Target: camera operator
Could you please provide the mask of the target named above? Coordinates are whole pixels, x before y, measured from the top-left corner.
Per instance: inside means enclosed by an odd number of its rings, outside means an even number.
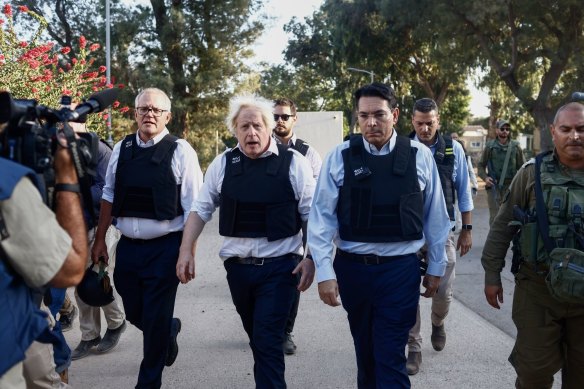
[[[0,157],[0,247],[0,329],[0,348],[3,354],[0,360],[0,388],[8,387],[13,388],[57,387],[61,384],[52,357],[51,345],[34,342],[38,340],[51,341],[50,327],[46,315],[39,308],[39,302],[34,300],[33,294],[36,289],[47,285],[62,288],[78,284],[83,276],[88,253],[86,231],[79,192],[78,179],[70,153],[65,147],[58,146],[54,159],[55,179],[55,214],[45,205],[36,186],[36,175],[32,170]]]

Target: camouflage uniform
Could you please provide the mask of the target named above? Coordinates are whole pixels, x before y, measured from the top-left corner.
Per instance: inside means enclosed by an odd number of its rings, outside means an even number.
[[[499,142],[497,138],[487,142],[478,164],[478,175],[484,181],[489,176],[497,180],[497,188],[489,187],[486,188],[490,215],[489,224],[492,225],[494,218],[498,211],[503,196],[516,173],[524,163],[524,159],[522,150],[517,141],[510,140],[504,145]],[[498,181],[501,177],[508,146],[514,147],[511,153],[503,184]],[[494,171],[490,171],[489,164],[490,160]]]
[[[541,241],[534,261],[545,261],[536,265],[535,262],[527,261],[529,253],[522,253],[522,261],[518,272],[515,276],[515,286],[512,313],[513,320],[517,328],[517,336],[515,345],[509,358],[517,373],[516,388],[551,388],[553,383],[553,375],[562,368],[562,388],[581,388],[584,381],[584,338],[581,334],[584,324],[584,304],[561,303],[551,295],[545,281],[545,277],[549,268],[545,262],[546,251],[541,250]],[[500,210],[493,223],[483,250],[482,263],[485,270],[485,286],[494,285],[501,286],[501,272],[505,263],[504,259],[510,242],[518,228],[513,217],[513,205],[517,205],[523,210],[535,210],[535,165],[531,159],[517,174],[502,201]],[[555,157],[545,157],[555,169],[549,176],[557,178],[546,185],[543,172],[546,167],[542,164],[542,183],[544,187],[544,200],[549,210],[548,202],[556,196],[554,187],[567,187],[569,181],[572,186],[584,186],[584,171],[570,169],[560,164]],[[521,236],[522,247],[537,247]],[[571,198],[562,201],[564,210],[575,200]],[[550,226],[555,227],[553,212],[549,212]],[[528,235],[528,229],[524,227],[523,234]],[[558,185],[558,181],[566,183]]]

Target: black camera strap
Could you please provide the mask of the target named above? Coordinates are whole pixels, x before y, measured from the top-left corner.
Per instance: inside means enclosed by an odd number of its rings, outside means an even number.
[[[93,182],[92,178],[84,168],[81,155],[75,133],[68,123],[64,121],[63,126],[63,134],[65,138],[69,152],[70,152],[77,175],[83,202],[84,206],[83,208],[87,211],[91,223],[95,224],[96,218],[93,206],[93,201],[91,191],[91,186]]]

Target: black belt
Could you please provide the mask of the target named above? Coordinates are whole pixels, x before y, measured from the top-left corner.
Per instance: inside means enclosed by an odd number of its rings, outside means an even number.
[[[393,256],[381,256],[369,254],[359,254],[351,253],[344,251],[340,249],[337,249],[336,254],[336,258],[342,259],[365,264],[366,265],[373,265],[382,264],[412,256],[412,254],[401,255]]]
[[[277,261],[289,259],[287,260],[299,260],[302,256],[295,254],[285,254],[285,255],[274,257],[247,257],[243,258],[239,257],[231,257],[225,260],[227,262],[241,264],[261,266],[265,264]]]
[[[182,235],[183,231],[174,231],[176,232],[171,232],[167,234],[163,235],[159,237],[148,239],[130,238],[130,237],[123,235],[122,234],[122,238],[136,244],[143,244],[150,243],[177,235]]]

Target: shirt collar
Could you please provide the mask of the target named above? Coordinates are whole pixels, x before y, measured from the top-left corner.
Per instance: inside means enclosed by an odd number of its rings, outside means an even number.
[[[148,142],[143,142],[139,136],[139,129],[136,133],[136,140],[139,147],[150,147],[156,144],[162,140],[168,133],[169,135],[169,130],[165,127],[162,132],[157,135],[153,138],[147,141]]]
[[[262,158],[267,157],[273,154],[278,155],[279,155],[277,144],[277,141],[271,141],[275,139],[271,138],[270,139],[270,143],[267,149],[264,153],[261,154],[259,158]],[[247,155],[242,148],[239,143],[238,143],[236,147],[245,155]]]
[[[367,141],[364,136],[362,137],[364,144],[365,148],[370,154],[375,155],[383,155],[388,154],[392,151],[395,146],[396,142],[396,131],[394,127],[392,130],[392,134],[388,142],[382,146],[381,150],[376,150],[378,149]]]
[[[297,139],[297,137],[295,133],[293,133],[291,138],[289,140],[287,146],[291,146],[294,145]],[[282,142],[277,136],[273,134],[272,137],[276,142],[278,144],[282,144]]]

